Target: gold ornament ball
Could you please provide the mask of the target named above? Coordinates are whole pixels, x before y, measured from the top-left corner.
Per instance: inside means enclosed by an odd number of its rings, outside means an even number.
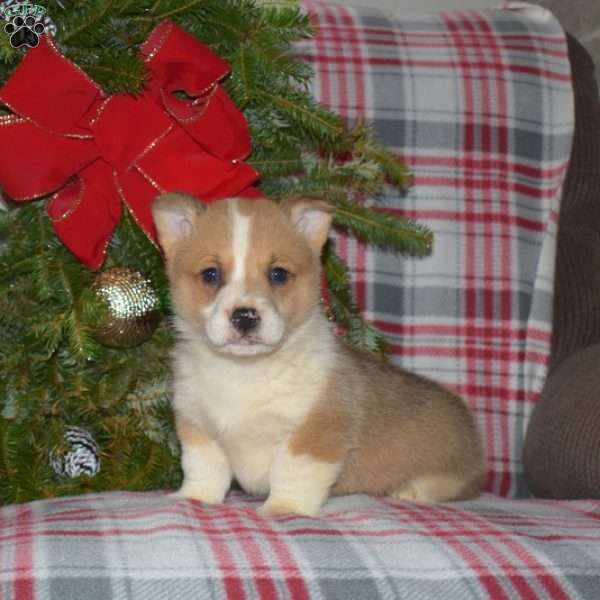
[[[106,311],[95,324],[92,336],[99,342],[107,346],[118,348],[129,348],[142,343],[151,337],[160,321],[162,313],[159,299],[149,280],[139,272],[129,267],[111,267],[97,275],[93,285],[94,291],[106,306]]]

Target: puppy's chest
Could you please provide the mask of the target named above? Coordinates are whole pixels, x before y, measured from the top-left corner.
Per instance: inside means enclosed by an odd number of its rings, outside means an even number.
[[[199,414],[208,433],[214,436],[225,450],[236,478],[245,490],[256,494],[267,493],[269,489],[269,472],[275,454],[290,433],[302,423],[319,396],[318,386],[308,384],[303,386],[293,381],[283,381],[260,384],[247,383],[233,381],[214,383],[209,390],[202,394],[198,404]]]
[[[196,407],[201,411],[203,420],[215,436],[246,435],[252,437],[261,437],[268,433],[286,429],[303,417],[309,404],[314,400],[314,394],[309,394],[292,384],[267,382],[260,383],[236,380],[231,381],[207,382],[198,391]]]

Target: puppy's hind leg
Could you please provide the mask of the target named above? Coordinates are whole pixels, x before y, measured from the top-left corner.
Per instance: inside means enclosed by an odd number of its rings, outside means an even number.
[[[477,496],[480,492],[480,486],[478,482],[471,482],[464,477],[452,474],[429,474],[415,477],[404,485],[388,494],[395,499],[427,503],[443,502],[466,499]]]

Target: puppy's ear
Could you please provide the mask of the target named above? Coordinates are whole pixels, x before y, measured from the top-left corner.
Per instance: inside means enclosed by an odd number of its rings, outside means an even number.
[[[283,201],[280,205],[288,215],[295,229],[304,236],[315,253],[319,254],[327,239],[335,213],[335,207],[324,201],[316,199],[294,197]]]
[[[171,254],[174,247],[178,242],[190,235],[197,219],[205,209],[204,205],[194,197],[179,193],[167,193],[159,196],[153,201],[152,211],[160,245],[168,258]]]

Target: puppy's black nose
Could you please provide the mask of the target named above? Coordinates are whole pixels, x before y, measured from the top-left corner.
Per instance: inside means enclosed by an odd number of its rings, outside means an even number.
[[[243,334],[246,334],[256,328],[260,321],[260,317],[255,309],[251,308],[247,308],[238,308],[234,310],[231,316],[231,321],[236,330]]]

